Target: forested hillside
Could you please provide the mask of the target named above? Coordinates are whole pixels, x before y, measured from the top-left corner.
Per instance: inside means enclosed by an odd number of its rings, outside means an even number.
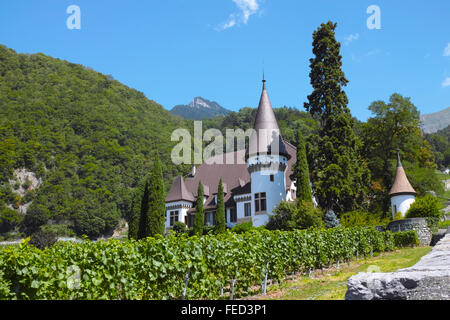
[[[171,131],[179,127],[189,127],[189,122],[172,115],[155,102],[148,100],[143,94],[99,73],[82,66],[52,58],[42,54],[18,54],[4,46],[0,46],[0,214],[0,232],[6,232],[20,225],[22,231],[29,233],[46,223],[62,223],[79,234],[97,236],[108,232],[115,227],[120,217],[126,217],[129,212],[132,189],[147,172],[156,153],[160,154],[164,167],[165,181],[171,181],[173,177],[190,168],[173,165],[170,159],[170,150],[174,144],[170,140]],[[29,180],[22,184],[18,181],[9,183],[8,179],[14,179],[13,170],[18,168],[34,173],[37,180],[41,179],[42,185],[31,189]],[[24,194],[15,193],[16,188],[24,190]],[[17,212],[26,210],[26,215]],[[28,208],[24,204],[32,202]]]
[[[41,228],[56,228],[59,235],[86,234],[93,238],[110,233],[121,217],[128,220],[134,203],[140,199],[137,185],[148,174],[157,153],[161,159],[166,191],[170,188],[174,176],[189,173],[190,165],[175,166],[170,159],[171,149],[178,142],[171,142],[171,133],[178,128],[192,129],[194,122],[172,115],[156,102],[147,99],[143,94],[120,83],[110,77],[81,66],[49,57],[43,54],[20,54],[0,45],[0,237],[14,230],[30,234]],[[354,130],[361,144],[361,155],[371,175],[364,182],[370,189],[365,200],[358,203],[357,209],[373,212],[385,211],[388,203],[387,194],[394,178],[397,148],[401,150],[402,160],[413,187],[422,195],[429,190],[439,191],[441,187],[434,176],[435,160],[442,168],[448,152],[448,128],[437,135],[426,135],[426,142],[420,130],[418,110],[407,98],[394,94],[387,103],[378,101],[369,106],[373,116],[365,124],[352,119]],[[287,107],[273,109],[284,139],[296,146],[296,133],[301,130],[307,145],[309,163],[313,162],[317,142],[315,138],[319,130],[319,121],[312,118],[310,113]],[[257,109],[246,107],[237,112],[203,121],[203,129],[218,128],[224,133],[227,128],[251,129]],[[314,185],[316,192],[321,187]]]

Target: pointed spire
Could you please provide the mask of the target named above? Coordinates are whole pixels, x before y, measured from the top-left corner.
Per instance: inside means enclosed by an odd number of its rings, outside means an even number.
[[[253,128],[256,130],[261,129],[274,129],[279,130],[276,118],[272,108],[270,100],[266,88],[266,84],[265,86],[266,81],[264,78],[264,72],[263,75],[263,86],[259,104]]]
[[[263,75],[262,79],[263,85],[263,89],[265,89],[265,82],[266,82],[264,74],[264,66],[263,68]]]
[[[400,158],[400,151],[401,150],[397,149],[397,167],[402,167],[402,164]]]
[[[251,136],[249,145],[250,149],[247,153],[247,155],[274,153],[282,154],[290,158],[280,132],[277,122],[265,85],[266,82],[263,70],[263,87],[257,111],[253,128],[256,131]]]
[[[409,194],[415,195],[417,194],[413,187],[411,185],[407,177],[401,162],[399,149],[398,151],[397,149],[397,166],[395,179],[390,191],[389,194],[391,197],[396,195]]]

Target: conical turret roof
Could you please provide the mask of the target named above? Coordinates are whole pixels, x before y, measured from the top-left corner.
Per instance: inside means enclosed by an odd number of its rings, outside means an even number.
[[[177,176],[174,180],[171,189],[167,195],[165,201],[168,202],[179,201],[184,200],[192,202],[194,201],[194,197],[191,192],[189,192],[186,186],[182,177],[181,176]]]
[[[290,158],[279,129],[277,122],[266,88],[265,81],[263,78],[263,87],[257,111],[253,128],[255,130],[250,137],[249,146],[249,150],[247,150],[247,157],[252,155],[261,154],[277,154],[284,155]]]
[[[417,194],[413,187],[411,185],[407,177],[401,162],[399,152],[397,152],[397,166],[395,179],[390,191],[389,194],[391,197],[397,195],[405,194],[409,194],[416,195]]]
[[[271,104],[266,88],[265,84],[266,80],[263,79],[263,87],[256,115],[254,125],[254,130],[261,129],[270,129],[279,130],[276,118],[273,110]]]

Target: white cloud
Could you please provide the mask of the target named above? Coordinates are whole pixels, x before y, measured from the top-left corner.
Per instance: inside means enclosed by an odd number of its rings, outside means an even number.
[[[442,87],[450,87],[450,77],[446,77],[442,84]]]
[[[216,30],[224,30],[232,27],[239,23],[247,24],[250,16],[258,12],[260,8],[258,1],[261,0],[232,0],[236,5],[241,12],[230,14],[228,21],[220,25]]]
[[[233,1],[239,8],[242,12],[243,20],[244,24],[246,24],[250,16],[256,13],[259,9],[259,5],[257,1],[258,0],[233,0]]]
[[[234,16],[232,15],[231,14],[229,21],[225,23],[224,23],[217,28],[220,30],[224,30],[232,27],[236,25],[236,20]]]
[[[344,42],[346,46],[347,45],[353,41],[355,41],[359,39],[359,33],[355,33],[357,34],[351,34],[348,36],[344,38]]]
[[[450,56],[450,44],[449,42],[444,50],[444,54],[442,55],[446,56]]]

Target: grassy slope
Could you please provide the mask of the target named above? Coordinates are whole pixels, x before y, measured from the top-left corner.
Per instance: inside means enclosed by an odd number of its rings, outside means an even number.
[[[372,270],[374,265],[379,268],[380,272],[391,272],[403,268],[410,267],[419,261],[421,257],[428,253],[432,247],[417,247],[415,248],[409,248],[393,251],[395,252],[383,253],[374,257],[357,261],[352,261],[349,266],[348,264],[341,265],[340,269],[333,268],[324,271],[324,275],[319,271],[314,274],[309,278],[305,276],[298,277],[294,280],[283,284],[281,288],[277,285],[270,287],[266,296],[259,295],[251,299],[301,300],[343,300],[347,289],[346,282],[349,277],[360,272],[366,272],[370,266]]]

